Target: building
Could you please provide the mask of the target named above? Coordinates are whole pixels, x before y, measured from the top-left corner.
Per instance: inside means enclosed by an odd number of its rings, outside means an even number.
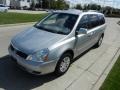
[[[31,0],[10,0],[10,6],[13,8],[20,9],[22,9],[27,8],[25,9],[30,8],[31,2]]]
[[[0,4],[3,4],[7,6],[10,6],[10,0],[0,0]]]
[[[27,8],[25,9],[29,8],[30,8],[30,7],[33,1],[35,3],[33,4],[39,3],[39,0],[0,0],[0,4],[5,4],[3,5],[11,6],[11,8],[22,9]]]

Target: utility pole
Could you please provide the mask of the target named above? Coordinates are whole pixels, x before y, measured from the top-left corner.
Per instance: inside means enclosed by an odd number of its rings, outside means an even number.
[[[115,0],[113,0],[112,3],[112,7],[111,14],[113,14],[114,5],[115,1],[114,3]]]
[[[105,2],[107,1],[104,0],[103,3],[103,7],[105,7]]]
[[[102,12],[103,14],[104,12],[105,4],[105,0],[103,1]]]

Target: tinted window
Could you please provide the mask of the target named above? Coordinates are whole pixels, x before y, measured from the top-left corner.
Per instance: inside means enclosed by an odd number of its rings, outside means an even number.
[[[99,24],[101,25],[105,24],[105,20],[103,16],[104,15],[98,15],[99,17]]]
[[[90,14],[92,15],[89,15],[90,27],[91,28],[93,28],[99,26],[99,20],[98,15],[94,14]]]
[[[6,7],[4,5],[0,5],[0,7]]]
[[[89,23],[88,19],[88,15],[84,15],[81,19],[78,25],[77,30],[81,29],[79,28],[84,28],[89,29],[89,25],[88,21]]]

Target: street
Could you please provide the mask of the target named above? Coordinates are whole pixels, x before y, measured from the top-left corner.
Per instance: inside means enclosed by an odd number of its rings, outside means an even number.
[[[32,26],[32,24],[12,26],[4,27],[0,27],[0,90],[45,90],[96,90],[99,88],[103,81],[101,77],[106,77],[111,68],[112,67],[109,68],[114,58],[119,51],[120,47],[120,27],[117,23],[120,19],[118,18],[106,18],[107,24],[107,28],[105,32],[105,36],[102,45],[98,48],[93,48],[89,50],[82,55],[78,56],[72,64],[67,73],[64,75],[60,77],[56,77],[53,73],[51,74],[46,75],[42,76],[36,76],[29,74],[26,72],[18,68],[10,58],[7,51],[11,38],[18,33]]]
[[[48,13],[45,11],[36,11],[24,10],[10,10],[7,12],[17,13],[21,13],[34,14],[39,14]]]

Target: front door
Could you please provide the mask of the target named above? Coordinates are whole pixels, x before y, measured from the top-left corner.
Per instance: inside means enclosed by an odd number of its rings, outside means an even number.
[[[87,32],[87,34],[82,34],[76,35],[76,50],[78,55],[82,53],[86,50],[91,47],[91,45],[92,33],[91,32]],[[81,19],[76,30],[79,30],[80,28],[84,28],[88,30],[89,28],[89,24],[88,15],[84,15]]]

